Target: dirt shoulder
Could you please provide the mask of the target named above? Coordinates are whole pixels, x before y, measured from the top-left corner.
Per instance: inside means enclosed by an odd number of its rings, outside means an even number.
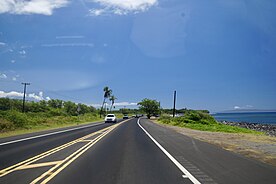
[[[160,125],[174,130],[184,135],[189,136],[202,141],[217,145],[227,150],[244,155],[244,156],[258,160],[267,163],[271,165],[276,166],[276,137],[273,137],[265,135],[240,134],[233,133],[211,132],[195,130],[174,126],[169,125],[161,124],[156,121],[153,121]]]

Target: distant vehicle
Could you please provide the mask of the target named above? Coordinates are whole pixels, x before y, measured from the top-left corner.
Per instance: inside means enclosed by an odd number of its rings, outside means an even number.
[[[141,114],[137,114],[133,116],[136,118],[143,117],[143,115]]]
[[[124,114],[123,119],[128,119],[129,118],[127,114]]]
[[[109,123],[109,122],[113,123],[117,123],[117,119],[115,115],[116,114],[108,114],[105,118],[105,123]]]

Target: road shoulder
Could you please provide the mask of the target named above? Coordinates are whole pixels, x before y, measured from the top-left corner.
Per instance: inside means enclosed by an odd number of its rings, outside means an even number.
[[[192,137],[201,141],[207,142],[218,146],[226,150],[234,152],[242,155],[271,165],[276,166],[276,137],[273,137],[265,135],[241,134],[233,133],[213,132],[194,130],[182,127],[173,126],[169,125],[161,124],[156,121],[152,121],[155,123],[163,127],[168,128],[186,136]]]
[[[187,168],[189,172],[197,178],[203,183],[207,183],[207,181],[211,183],[214,181],[218,183],[270,183],[276,179],[275,173],[276,171],[275,167],[252,159],[247,158],[239,154],[234,153],[221,148],[218,146],[192,138],[183,134],[181,134],[170,128],[152,122],[147,119],[142,119],[141,124],[159,143],[185,167]],[[202,181],[205,179],[206,177],[206,181]]]

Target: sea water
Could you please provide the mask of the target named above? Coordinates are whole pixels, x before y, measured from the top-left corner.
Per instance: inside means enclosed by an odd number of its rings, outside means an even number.
[[[237,113],[216,113],[211,115],[218,121],[238,122],[256,123],[269,124],[276,124],[276,112],[241,112]]]

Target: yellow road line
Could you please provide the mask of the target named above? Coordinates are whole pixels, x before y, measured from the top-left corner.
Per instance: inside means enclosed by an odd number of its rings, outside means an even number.
[[[42,167],[56,165],[61,163],[63,161],[51,161],[53,162],[49,162],[34,164],[28,165],[19,167],[18,170],[28,169],[33,168]]]
[[[23,161],[11,166],[4,169],[0,170],[0,177],[2,177],[17,170],[27,169],[32,168],[55,165],[54,167],[49,170],[49,172],[47,171],[45,176],[50,175],[49,179],[47,178],[43,181],[48,181],[51,179],[60,172],[72,162],[87,150],[99,141],[99,140],[110,132],[118,126],[129,120],[126,120],[119,123],[105,128],[92,133],[62,145],[35,156]],[[89,142],[81,148],[73,153],[65,159],[61,161],[47,162],[48,163],[31,164],[39,160],[53,154],[64,149],[77,143],[79,142]],[[101,134],[93,139],[88,140],[84,140],[93,136],[97,134]],[[65,164],[61,168],[54,172],[51,172],[55,169],[61,166],[63,164]],[[33,182],[37,180],[35,178],[35,180]],[[64,162],[69,161],[66,163]],[[45,173],[40,176],[44,175]],[[71,160],[69,159],[72,158]]]
[[[25,166],[30,164],[41,159],[59,151],[68,147],[82,140],[92,136],[98,133],[104,132],[105,131],[109,129],[111,127],[107,127],[103,129],[96,132],[94,132],[83,137],[77,139],[65,144],[40,154],[31,158],[16,164],[4,169],[0,171],[1,174],[0,177],[2,177],[16,170],[22,166]]]
[[[86,139],[84,140],[78,141],[81,142],[91,142],[93,140]]]
[[[91,147],[104,137],[106,135],[114,129],[122,123],[111,126],[109,130],[108,130],[91,141],[69,156],[61,163],[52,168],[44,173],[40,176],[31,182],[31,184],[40,183],[47,183],[49,181],[65,168],[76,159],[85,152]],[[41,182],[40,182],[43,178],[45,178],[45,179]],[[53,174],[48,174],[51,173]],[[46,178],[45,177],[49,176]],[[63,164],[65,165],[62,165]],[[55,170],[57,171],[54,171]]]
[[[68,143],[67,143],[63,145],[48,151],[38,155],[26,160],[9,167],[4,169],[0,171],[0,173],[4,173],[0,175],[0,177],[2,177],[18,169],[19,167],[28,165],[45,157],[50,155],[63,149],[76,143],[78,141],[73,141]]]

